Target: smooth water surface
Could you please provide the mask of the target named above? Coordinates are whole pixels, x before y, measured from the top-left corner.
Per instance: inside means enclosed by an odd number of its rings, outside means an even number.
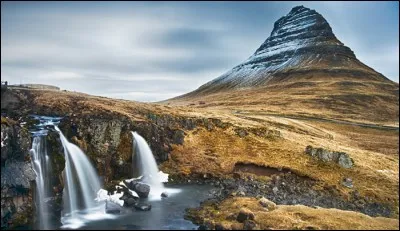
[[[153,208],[149,211],[137,211],[133,208],[125,208],[120,215],[110,215],[110,219],[99,220],[90,222],[79,228],[81,229],[122,230],[147,230],[151,229],[176,230],[195,230],[199,227],[190,221],[184,219],[185,209],[191,207],[191,208],[198,207],[200,203],[209,197],[209,191],[214,187],[206,185],[180,185],[175,187],[170,186],[166,189],[179,189],[180,193],[170,195],[169,197],[154,201],[146,199],[141,199],[141,201],[150,203]]]

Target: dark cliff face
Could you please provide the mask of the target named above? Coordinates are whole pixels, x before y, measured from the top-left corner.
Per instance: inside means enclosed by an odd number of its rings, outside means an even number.
[[[29,132],[14,121],[6,118],[2,116],[1,131],[1,228],[14,228],[30,224],[33,219],[32,213],[33,209],[32,200],[32,189],[31,185],[35,179],[36,176],[32,167],[29,155],[31,140]]]
[[[59,126],[68,140],[77,145],[83,150],[102,177],[105,184],[109,183],[113,180],[119,180],[133,177],[134,173],[133,161],[132,131],[136,132],[144,138],[149,145],[156,160],[159,164],[169,159],[169,155],[173,148],[173,145],[182,145],[185,141],[185,131],[193,130],[197,127],[205,127],[210,130],[216,126],[222,127],[229,126],[216,119],[211,120],[198,118],[190,118],[167,115],[158,115],[148,112],[146,121],[136,121],[123,117],[105,118],[107,115],[100,115],[82,116],[74,115],[64,118]]]
[[[280,77],[282,73],[315,72],[317,78],[323,78],[324,73],[332,71],[336,73],[340,72],[342,76],[355,80],[366,79],[377,81],[389,81],[387,78],[359,61],[352,50],[337,39],[328,23],[323,16],[314,10],[301,6],[296,6],[288,14],[275,22],[273,30],[271,34],[252,56],[223,75],[203,85],[196,91],[187,95],[202,93],[208,93],[230,89],[262,86],[283,81]],[[352,72],[362,72],[362,75],[353,75]],[[297,81],[294,77],[290,80]],[[285,82],[289,79],[285,77]]]

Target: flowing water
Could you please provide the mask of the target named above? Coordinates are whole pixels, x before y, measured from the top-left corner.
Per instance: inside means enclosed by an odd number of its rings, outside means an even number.
[[[198,226],[189,221],[184,219],[185,209],[188,208],[194,208],[200,206],[200,203],[210,197],[210,190],[214,189],[214,186],[204,185],[191,185],[169,186],[169,189],[181,191],[178,193],[172,194],[168,197],[160,200],[153,200],[149,198],[145,199],[140,199],[140,201],[150,203],[152,207],[150,211],[137,211],[132,208],[125,208],[119,215],[114,215],[113,219],[105,220],[99,220],[86,223],[81,229],[99,230],[197,230]]]
[[[161,193],[166,192],[169,194],[173,193],[177,193],[181,190],[177,189],[169,188],[164,188],[162,172],[160,172],[157,166],[155,159],[151,150],[145,139],[136,132],[132,132],[133,138],[133,161],[136,157],[136,167],[134,164],[133,168],[138,168],[139,175],[141,175],[144,182],[150,185],[150,191],[149,196],[151,200],[161,200]]]
[[[46,148],[45,143],[45,136],[35,136],[33,139],[31,153],[31,159],[33,164],[33,168],[36,174],[36,189],[35,198],[36,208],[38,211],[38,223],[37,225],[39,229],[49,229],[49,222],[47,218],[48,210],[45,200],[49,195],[48,187],[49,187],[48,181],[46,179],[47,174],[49,166],[49,162]]]
[[[112,216],[105,213],[104,206],[104,202],[96,202],[95,199],[101,187],[99,177],[94,168],[87,157],[79,147],[69,142],[65,137],[59,128],[55,125],[55,129],[59,132],[62,145],[64,149],[64,156],[66,161],[65,165],[64,176],[63,206],[63,212],[61,220],[63,227],[77,228],[92,220],[112,218]]]
[[[33,137],[32,143],[32,147],[30,151],[32,164],[34,170],[36,174],[36,178],[35,197],[35,205],[37,213],[37,217],[36,228],[44,230],[46,229],[50,229],[49,212],[50,212],[47,203],[52,196],[50,177],[51,172],[52,174],[51,166],[51,162],[47,150],[46,137],[50,126],[52,126],[59,123],[61,117],[54,117],[38,116],[34,115],[33,118],[40,121],[38,125],[37,125],[30,131]]]
[[[97,192],[101,189],[100,181],[95,169],[86,155],[79,147],[69,142],[57,126],[61,118],[57,117],[33,116],[41,122],[31,132],[33,136],[31,153],[33,166],[36,173],[36,187],[35,200],[38,222],[34,229],[128,229],[136,230],[145,229],[197,229],[196,225],[183,218],[186,208],[199,206],[200,202],[209,197],[209,190],[213,187],[201,185],[186,185],[163,187],[166,175],[159,171],[151,150],[145,139],[135,132],[132,132],[133,138],[133,153],[138,161],[138,170],[144,182],[150,185],[150,193],[148,198],[141,198],[140,202],[150,203],[152,208],[149,212],[137,211],[133,208],[121,207],[121,214],[105,214],[105,201],[96,201]],[[51,156],[47,154],[46,137],[49,131],[55,131],[59,133],[62,147],[64,151],[65,167],[63,174],[64,183],[63,200],[63,207],[61,218],[56,218],[49,209],[46,203],[52,195],[51,190],[53,186],[49,180],[52,175],[51,166]],[[163,192],[167,192],[170,196],[163,198],[159,195]]]

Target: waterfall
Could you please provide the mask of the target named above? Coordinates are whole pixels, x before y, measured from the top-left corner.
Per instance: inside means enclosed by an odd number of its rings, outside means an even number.
[[[49,189],[50,185],[48,179],[48,173],[50,172],[50,168],[49,157],[47,153],[46,142],[45,138],[46,133],[41,133],[41,135],[37,135],[33,137],[32,148],[30,151],[33,168],[36,174],[36,187],[35,200],[36,208],[38,212],[38,228],[42,230],[49,229],[48,210],[45,199],[49,197],[50,193]]]
[[[51,219],[52,212],[47,204],[53,195],[51,190],[52,188],[51,178],[54,177],[51,167],[51,160],[47,152],[46,139],[48,132],[55,129],[59,133],[64,152],[65,166],[63,173],[64,184],[63,199],[63,206],[61,222],[64,225],[60,228],[69,228],[76,229],[92,221],[102,219],[112,219],[115,217],[105,213],[105,202],[100,202],[95,200],[98,192],[101,189],[99,177],[94,168],[87,157],[79,147],[69,142],[58,127],[62,117],[54,117],[31,115],[34,119],[39,120],[39,124],[35,125],[30,131],[33,136],[32,147],[30,151],[33,168],[36,174],[36,180],[35,201],[38,220],[36,228],[41,230],[54,228]]]
[[[63,212],[62,223],[73,228],[79,227],[84,224],[87,219],[82,214],[93,214],[95,210],[99,207],[99,203],[95,201],[98,192],[101,188],[99,178],[94,168],[87,157],[79,147],[69,142],[65,137],[59,128],[55,125],[55,129],[59,132],[62,145],[64,149],[65,164],[64,175]],[[105,212],[104,211],[99,213],[101,214]]]
[[[155,159],[151,150],[145,139],[136,132],[132,132],[133,138],[133,155],[135,155],[135,151],[137,156],[132,159],[136,158],[137,162],[137,166],[133,166],[133,168],[137,167],[141,176],[143,176],[144,182],[148,183],[151,187],[150,194],[155,195],[159,197],[161,193],[165,191],[164,185],[163,185],[162,181],[159,176],[159,171]]]

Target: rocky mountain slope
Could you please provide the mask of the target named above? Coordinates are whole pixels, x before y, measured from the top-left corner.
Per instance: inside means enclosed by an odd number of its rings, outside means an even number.
[[[275,22],[273,30],[271,34],[252,56],[223,75],[201,86],[194,91],[167,101],[173,104],[188,105],[199,100],[207,102],[201,107],[233,107],[250,105],[249,108],[262,107],[273,112],[280,112],[284,109],[290,110],[292,114],[316,114],[320,117],[347,117],[346,119],[381,121],[398,121],[398,111],[399,89],[398,85],[358,60],[352,50],[337,39],[328,23],[323,16],[314,10],[301,6],[296,6],[288,14]],[[334,113],[338,108],[343,113]],[[381,118],[382,113],[386,118]],[[303,108],[302,112],[297,108]],[[321,109],[324,113],[318,113]],[[371,113],[371,108],[375,113]]]

